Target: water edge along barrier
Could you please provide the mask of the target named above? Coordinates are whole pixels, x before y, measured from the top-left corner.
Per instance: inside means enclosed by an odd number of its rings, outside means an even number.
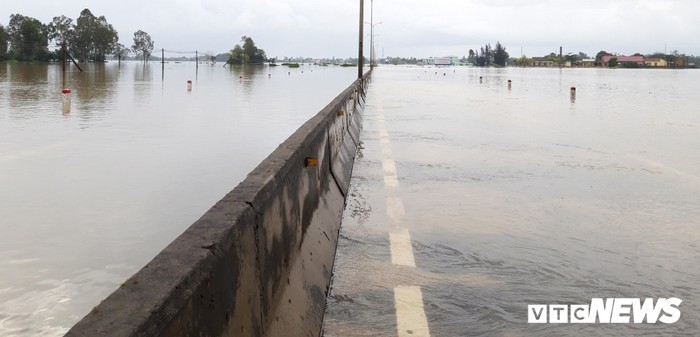
[[[71,337],[106,336],[319,336],[330,282],[342,214],[359,140],[366,87],[370,77],[369,71],[344,91],[281,144],[236,187],[212,207],[146,265],[93,309],[65,335]]]

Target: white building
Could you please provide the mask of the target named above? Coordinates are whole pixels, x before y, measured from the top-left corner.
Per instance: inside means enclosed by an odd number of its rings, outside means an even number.
[[[446,66],[454,66],[459,65],[459,58],[455,56],[447,56],[443,57],[433,57],[425,59],[424,62],[425,65]]]

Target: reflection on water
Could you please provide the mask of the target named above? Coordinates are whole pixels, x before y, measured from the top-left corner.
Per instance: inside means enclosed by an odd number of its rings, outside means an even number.
[[[133,67],[133,84],[131,85],[135,99],[136,103],[140,106],[144,106],[147,102],[149,97],[151,97],[153,88],[153,70],[151,69],[152,65],[149,63],[143,63]],[[162,81],[164,86],[165,81]],[[121,71],[121,65],[120,68]]]
[[[27,112],[28,108],[31,108],[34,102],[41,99],[50,93],[46,85],[48,80],[48,65],[42,65],[34,66],[27,64],[20,64],[11,66],[7,63],[6,70],[8,83],[18,83],[19,85],[7,87],[8,97],[8,102],[12,108],[10,115],[13,118],[32,118],[33,114]]]
[[[243,85],[244,91],[247,95],[253,95],[255,91],[256,86],[261,79],[267,78],[267,74],[263,74],[272,67],[261,65],[253,65],[249,66],[235,65],[230,65],[226,67],[228,68],[232,79],[238,79],[239,83]]]
[[[72,91],[72,110],[65,117],[62,112],[61,93],[63,79],[60,64],[0,63],[0,234],[0,335],[59,336],[149,260],[237,184],[284,139],[327,104],[354,80],[356,73],[351,69],[327,67],[321,71],[310,72],[316,67],[307,65],[287,76],[287,70],[266,67],[230,69],[200,64],[198,73],[194,63],[166,63],[163,75],[159,63],[86,64],[84,73],[70,66],[65,83]],[[194,80],[193,91],[186,91],[186,80]]]

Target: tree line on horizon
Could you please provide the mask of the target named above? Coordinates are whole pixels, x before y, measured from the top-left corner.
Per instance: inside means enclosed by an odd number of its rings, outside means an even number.
[[[462,57],[458,60],[463,64],[470,63],[476,66],[480,67],[512,65],[517,66],[527,66],[532,64],[534,59],[524,55],[521,57],[510,57],[505,50],[505,46],[501,46],[503,50],[497,53],[499,42],[495,48],[491,48],[490,44],[487,44],[478,50],[470,49],[468,55]],[[682,68],[694,64],[696,67],[700,65],[700,56],[687,55],[675,50],[669,54],[658,52],[644,55],[640,53],[636,53],[631,56],[642,56],[646,58],[658,58],[666,60],[671,67]],[[561,56],[553,52],[542,57],[557,64],[568,62],[576,63],[586,59],[594,59],[599,63],[604,55],[619,56],[618,54],[607,52],[602,50],[594,56],[590,56],[584,52],[570,53]],[[379,63],[400,65],[401,64],[416,65],[422,64],[425,59],[413,57],[395,57],[389,56],[382,59]],[[622,67],[638,67],[638,65],[633,63],[628,62],[618,64]],[[619,66],[613,62],[612,66]],[[494,56],[498,54],[498,59]]]
[[[63,15],[54,17],[51,23],[45,24],[35,18],[17,14],[10,15],[10,20],[7,28],[0,23],[0,61],[13,60],[28,62],[34,61],[45,62],[63,59],[62,49],[66,51],[80,62],[104,62],[107,55],[113,55],[120,60],[126,57],[132,52],[136,54],[145,61],[150,57],[154,47],[154,43],[149,34],[141,30],[134,32],[133,45],[129,48],[119,42],[119,34],[104,16],[96,16],[86,7],[74,23],[72,19]],[[54,41],[55,50],[49,51],[49,41]]]
[[[590,56],[583,52],[573,53],[569,53],[565,55],[560,55],[553,52],[548,55],[542,56],[548,61],[554,62],[556,64],[563,64],[568,61],[572,64],[580,62],[587,59],[593,59],[597,62],[600,62],[604,56],[614,56],[607,66],[614,68],[620,66],[624,68],[638,68],[642,66],[635,62],[618,62],[617,56],[622,56],[616,53],[611,53],[601,49],[595,56]],[[649,54],[636,53],[630,56],[641,56],[645,58],[655,58],[665,60],[671,68],[685,68],[692,64],[696,64],[700,63],[700,57],[691,55],[686,55],[675,50],[668,54],[660,52],[656,52]],[[534,59],[523,55],[522,57],[513,59],[513,64],[517,66],[527,66],[532,64]]]

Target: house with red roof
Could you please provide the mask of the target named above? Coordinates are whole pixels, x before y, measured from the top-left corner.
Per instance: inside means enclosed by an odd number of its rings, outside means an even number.
[[[611,59],[616,58],[618,63],[618,64],[629,63],[635,63],[640,67],[644,67],[645,62],[643,56],[622,56],[608,55],[604,55],[601,59],[601,66],[608,67]]]

